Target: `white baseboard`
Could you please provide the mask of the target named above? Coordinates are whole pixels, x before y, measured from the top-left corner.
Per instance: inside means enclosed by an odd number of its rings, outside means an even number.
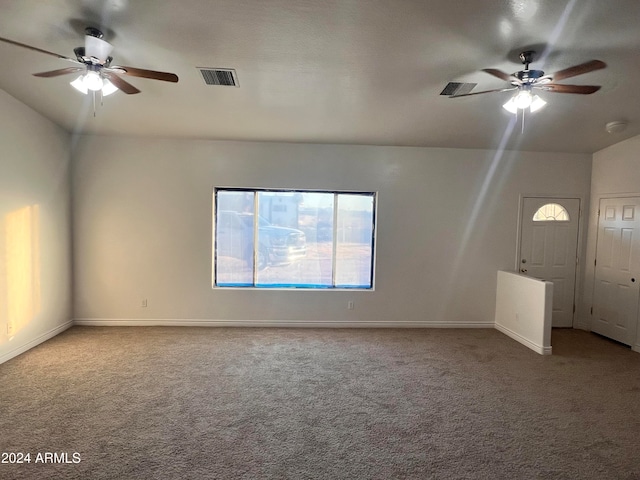
[[[633,345],[632,348],[633,351],[640,353],[640,344],[635,344],[637,345]]]
[[[524,337],[513,331],[501,325],[496,323],[494,324],[495,328],[506,335],[531,349],[537,353],[544,355],[552,355],[552,346],[545,347],[532,342]]]
[[[72,326],[73,326],[73,321],[69,321],[49,331],[44,333],[32,340],[4,354],[0,358],[0,364],[1,364],[25,352],[63,332]]]
[[[118,319],[96,318],[75,318],[73,324],[83,326],[191,326],[214,327],[284,327],[307,328],[494,328],[494,323],[456,323],[434,322],[404,321],[395,322],[389,321],[328,321],[288,320],[225,320],[203,319]]]

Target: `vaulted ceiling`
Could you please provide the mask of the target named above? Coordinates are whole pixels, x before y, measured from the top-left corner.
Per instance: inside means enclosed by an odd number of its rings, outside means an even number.
[[[0,42],[0,88],[71,132],[117,135],[144,135],[213,139],[474,148],[509,148],[540,151],[593,152],[640,132],[640,95],[637,87],[640,76],[640,1],[634,0],[253,0],[0,0],[0,36],[73,58],[73,48],[84,45],[84,27],[99,27],[113,46],[114,64],[176,73],[180,79],[177,84],[127,76],[127,80],[142,91],[134,96],[118,92],[94,107],[91,96],[83,96],[68,85],[74,77],[36,78],[32,73],[68,67],[68,61]],[[480,70],[493,67],[511,73],[522,69],[518,52],[532,48],[540,53],[531,68],[552,72],[597,58],[607,63],[607,68],[559,82],[603,86],[594,95],[540,93],[549,104],[542,110],[525,117],[524,126],[500,106],[511,96],[510,91],[453,99],[439,95],[449,81],[478,83],[473,91],[505,87],[507,83]],[[231,68],[236,70],[240,87],[206,85],[197,67]],[[604,127],[609,121],[628,121],[625,132],[610,134]]]

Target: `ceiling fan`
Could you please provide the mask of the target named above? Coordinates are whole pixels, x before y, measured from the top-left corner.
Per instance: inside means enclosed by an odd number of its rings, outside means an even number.
[[[557,93],[591,94],[599,90],[601,86],[587,85],[573,85],[559,84],[555,82],[605,68],[606,64],[599,60],[594,60],[558,71],[552,74],[545,75],[545,71],[529,69],[529,65],[533,62],[536,52],[532,50],[521,52],[519,58],[525,66],[524,70],[509,74],[497,69],[489,68],[481,70],[491,75],[510,83],[510,87],[456,95],[452,95],[448,98],[456,98],[495,92],[516,91],[515,95],[502,106],[512,113],[517,113],[518,109],[524,110],[528,108],[531,113],[541,108],[547,103],[534,92],[536,91],[545,91]]]
[[[127,94],[138,94],[140,90],[122,78],[121,75],[173,82],[179,82],[176,74],[123,66],[111,66],[112,58],[110,54],[114,47],[103,39],[103,33],[98,29],[88,26],[85,30],[85,45],[74,49],[76,58],[74,59],[45,50],[8,39],[0,37],[0,41],[52,56],[72,62],[75,66],[33,74],[34,76],[47,78],[76,73],[81,74],[70,84],[83,93],[94,92],[101,92],[103,96],[119,90]]]

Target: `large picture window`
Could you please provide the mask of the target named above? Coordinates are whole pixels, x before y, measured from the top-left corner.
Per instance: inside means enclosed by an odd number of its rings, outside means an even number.
[[[371,289],[373,285],[376,194],[371,192],[344,192],[289,190],[270,190],[215,188],[214,195],[213,270],[215,287],[306,288],[328,289],[337,288]]]

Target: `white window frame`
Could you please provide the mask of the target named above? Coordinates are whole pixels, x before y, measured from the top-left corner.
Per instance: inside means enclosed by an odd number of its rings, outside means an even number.
[[[338,291],[342,290],[355,291],[374,291],[375,282],[376,246],[377,222],[377,192],[369,191],[324,190],[283,188],[256,188],[234,187],[213,187],[212,237],[212,288],[217,289],[236,289],[275,290],[282,289],[286,290],[321,291]],[[332,257],[332,282],[330,286],[283,285],[273,286],[257,284],[257,251],[255,247],[255,239],[258,233],[258,217],[255,212],[259,211],[258,194],[263,192],[282,193],[317,193],[334,195],[332,235],[333,235],[332,246],[333,250]],[[217,192],[237,192],[254,193],[254,226],[253,279],[252,284],[218,284],[216,276],[217,267],[216,230],[218,205],[217,200]],[[337,241],[337,220],[338,212],[337,207],[339,195],[359,195],[372,198],[373,204],[371,232],[371,251],[370,282],[368,286],[357,285],[359,286],[336,285]]]

